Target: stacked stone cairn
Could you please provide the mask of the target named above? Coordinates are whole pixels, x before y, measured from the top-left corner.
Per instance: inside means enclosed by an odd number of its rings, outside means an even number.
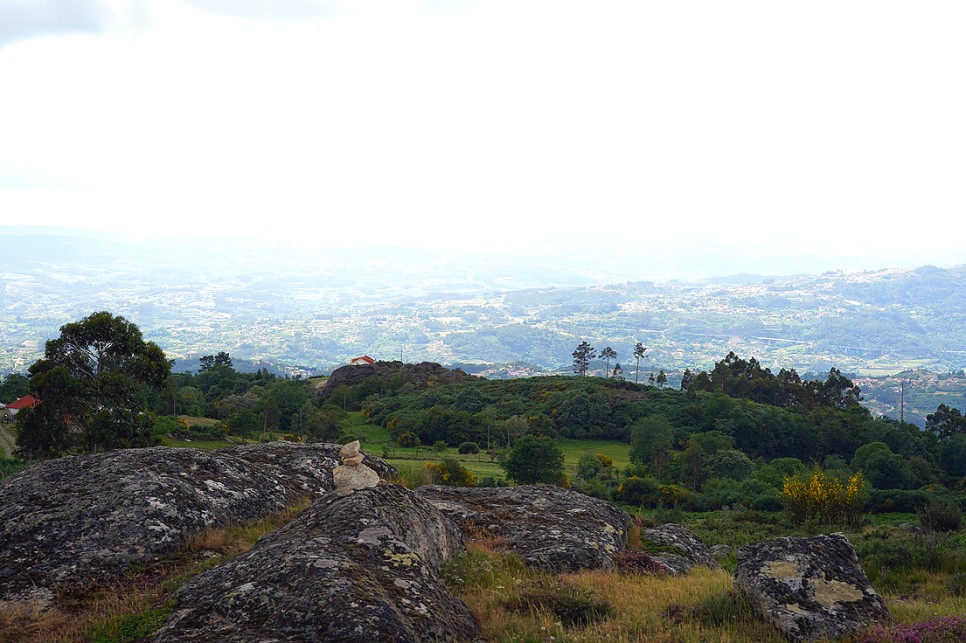
[[[347,495],[358,489],[368,488],[377,486],[380,480],[379,475],[372,469],[363,463],[364,456],[361,451],[360,441],[356,440],[343,446],[339,453],[343,465],[334,468],[332,472],[336,493],[340,495]]]

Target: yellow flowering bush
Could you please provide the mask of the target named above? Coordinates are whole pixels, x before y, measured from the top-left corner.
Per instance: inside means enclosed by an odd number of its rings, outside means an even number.
[[[785,476],[783,487],[783,498],[785,506],[795,524],[800,524],[813,519],[826,524],[857,525],[861,523],[866,496],[867,485],[861,472],[857,472],[844,481],[817,467],[809,474],[798,474]]]
[[[434,483],[443,485],[471,487],[475,485],[475,479],[472,473],[470,472],[456,460],[452,458],[444,458],[441,463],[430,462],[423,466],[431,473]]]
[[[663,502],[665,506],[678,506],[681,501],[688,495],[688,490],[678,485],[672,484],[659,487],[659,493],[661,501]]]

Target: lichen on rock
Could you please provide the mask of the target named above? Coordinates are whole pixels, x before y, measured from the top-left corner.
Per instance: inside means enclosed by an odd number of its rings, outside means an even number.
[[[379,485],[346,495],[328,494],[287,525],[261,539],[252,551],[193,579],[176,594],[177,606],[165,626],[152,639],[159,642],[226,640],[369,641],[472,641],[478,637],[478,625],[466,606],[445,588],[437,576],[443,563],[462,549],[462,538],[457,528],[431,505],[412,492],[396,485]]]
[[[613,555],[625,549],[628,530],[633,520],[627,513],[603,501],[561,487],[524,485],[512,487],[488,488],[466,488],[435,486],[419,487],[416,492],[454,520],[469,536],[481,533],[497,537],[501,544],[498,548],[517,554],[527,565],[557,571],[571,571],[609,567],[613,565]]]
[[[648,540],[660,546],[674,548],[681,554],[664,553],[655,555],[654,559],[662,563],[670,575],[679,575],[687,573],[695,564],[713,569],[720,568],[708,547],[701,542],[694,533],[682,525],[674,523],[668,523],[654,528],[645,529],[643,535]]]
[[[339,445],[276,443],[232,447],[214,452],[163,447],[109,451],[105,453],[55,459],[38,463],[0,482],[0,602],[21,602],[28,594],[33,605],[41,609],[50,605],[57,590],[117,580],[132,565],[153,561],[178,550],[188,536],[218,524],[255,522],[310,496],[316,496],[332,489],[331,469],[338,464]],[[393,468],[372,458],[372,467],[389,473]]]
[[[891,618],[883,600],[873,589],[859,564],[854,548],[842,533],[806,538],[780,538],[747,546],[739,550],[735,581],[735,588],[744,595],[761,618],[774,625],[784,634],[795,641],[847,636],[871,626],[889,623]]]

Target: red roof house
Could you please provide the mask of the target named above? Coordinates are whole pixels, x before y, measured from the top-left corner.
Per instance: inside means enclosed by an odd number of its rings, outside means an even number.
[[[376,360],[375,360],[367,355],[365,355],[352,359],[349,363],[350,365],[354,365],[375,364]]]
[[[19,410],[26,408],[33,408],[41,401],[29,394],[9,404],[7,404],[5,409],[9,418],[13,418]]]

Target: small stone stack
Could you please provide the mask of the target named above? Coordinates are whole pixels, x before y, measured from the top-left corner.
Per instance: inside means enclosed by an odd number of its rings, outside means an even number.
[[[372,469],[363,463],[364,456],[361,452],[360,441],[356,440],[343,446],[339,453],[343,464],[334,468],[332,474],[336,492],[340,495],[346,495],[356,490],[377,486],[380,479],[378,474]]]

